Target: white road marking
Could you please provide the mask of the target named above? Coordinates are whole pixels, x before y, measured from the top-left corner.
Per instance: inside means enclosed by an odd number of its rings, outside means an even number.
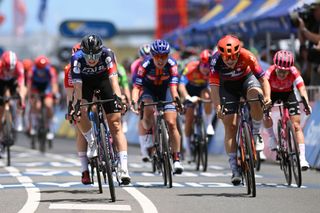
[[[5,168],[10,174],[14,174],[14,175],[21,184],[24,185],[25,188],[27,192],[28,197],[27,200],[22,209],[20,209],[19,213],[24,213],[35,212],[39,205],[39,203],[41,199],[41,194],[39,188],[36,188],[32,182],[33,182],[31,178],[24,176],[22,176],[19,172],[19,170],[13,167],[5,167]]]
[[[121,187],[125,190],[133,197],[137,200],[141,207],[144,213],[158,213],[157,209],[153,203],[143,194],[140,191],[133,187]]]
[[[83,204],[75,203],[73,204],[50,204],[49,209],[59,209],[78,210],[93,210],[110,211],[131,211],[131,209],[130,205],[117,205],[99,204]]]

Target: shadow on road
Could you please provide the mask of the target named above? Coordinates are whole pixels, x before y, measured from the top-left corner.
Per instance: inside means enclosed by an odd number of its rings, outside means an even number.
[[[180,194],[177,196],[181,196],[200,197],[206,196],[221,197],[246,197],[251,198],[251,196],[250,196],[245,193],[209,193],[205,194],[203,193],[199,194],[194,193],[190,194]]]

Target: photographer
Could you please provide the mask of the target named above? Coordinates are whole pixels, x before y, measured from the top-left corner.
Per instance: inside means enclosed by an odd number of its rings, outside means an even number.
[[[320,85],[320,51],[319,47],[320,37],[320,1],[317,2],[307,6],[307,10],[299,15],[297,19],[298,21],[298,34],[301,46],[300,47],[300,53],[303,58],[303,63],[308,63],[306,67],[305,73],[305,77],[307,81],[310,79],[310,85]]]

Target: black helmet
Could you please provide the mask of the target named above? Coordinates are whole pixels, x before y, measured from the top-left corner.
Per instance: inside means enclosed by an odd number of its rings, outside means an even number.
[[[103,46],[102,41],[100,37],[94,34],[89,34],[82,39],[81,43],[81,47],[82,51],[86,54],[96,54],[100,52],[101,52]]]

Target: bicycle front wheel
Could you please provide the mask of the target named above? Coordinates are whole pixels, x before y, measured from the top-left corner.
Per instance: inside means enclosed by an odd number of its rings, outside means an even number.
[[[254,163],[253,156],[252,143],[253,139],[251,134],[250,133],[249,125],[246,123],[244,123],[243,126],[243,141],[245,157],[245,166],[241,168],[245,168],[244,172],[244,174],[246,181],[247,189],[247,193],[252,195],[252,197],[256,197],[256,187],[255,176]]]
[[[302,178],[301,171],[299,154],[298,141],[297,141],[293,126],[292,127],[292,122],[289,120],[287,123],[287,131],[289,154],[292,167],[292,169],[295,181],[298,187],[301,187],[302,182]]]
[[[201,162],[203,172],[206,172],[207,168],[208,158],[208,143],[205,126],[203,120],[201,120],[199,124],[200,133],[199,138],[199,157],[199,163]],[[197,170],[199,170],[199,166],[197,163]]]
[[[282,136],[282,121],[280,120],[279,119],[277,129],[279,145],[279,152],[278,152],[280,163],[280,168],[283,170],[286,181],[289,187],[291,185],[292,177],[291,168],[291,164],[289,159],[287,143],[283,137]]]
[[[106,130],[104,124],[100,124],[100,132],[101,142],[98,147],[100,152],[99,157],[101,161],[104,168],[103,169],[104,174],[106,171],[107,175],[108,183],[112,202],[115,202],[116,198],[115,192],[115,188],[113,180],[113,171],[111,159],[110,157],[113,152],[111,151],[112,147],[108,140],[107,142],[106,135]]]
[[[165,176],[166,176],[167,184],[168,188],[172,188],[172,169],[171,162],[170,158],[171,154],[169,146],[169,141],[167,129],[165,123],[163,119],[161,122],[161,143],[160,143],[162,147],[163,165]]]
[[[11,156],[10,147],[13,143],[13,136],[12,121],[10,112],[7,112],[7,110],[4,117],[5,117],[3,132],[3,135],[5,140],[4,149],[6,150],[7,154],[7,160],[6,165],[9,166],[11,165]]]

